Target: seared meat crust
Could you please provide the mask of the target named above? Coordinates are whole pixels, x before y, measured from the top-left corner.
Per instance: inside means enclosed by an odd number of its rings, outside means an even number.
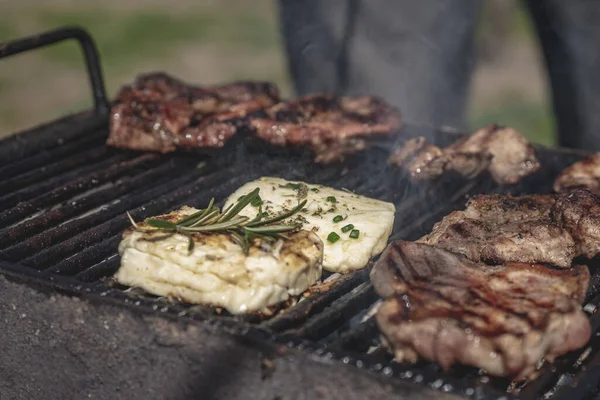
[[[346,97],[338,98],[327,95],[310,95],[289,102],[277,104],[265,110],[262,117],[256,116],[250,119],[249,123],[256,136],[276,146],[308,147],[314,154],[316,162],[327,163],[342,160],[346,155],[353,154],[368,148],[375,139],[388,137],[401,126],[400,113],[377,97]]]
[[[540,167],[533,147],[527,139],[511,128],[502,128],[495,125],[490,125],[470,135],[443,149],[427,143],[424,138],[411,139],[393,152],[389,159],[389,163],[406,170],[414,181],[437,179],[446,171],[454,171],[467,178],[472,178],[487,170],[495,181],[501,184],[514,184],[524,177],[536,172]]]
[[[166,74],[156,73],[140,76],[132,85],[122,88],[111,111],[110,132],[107,144],[116,147],[165,153],[174,151],[179,148],[189,148],[222,147],[243,125],[245,116],[279,102],[279,91],[272,84],[259,82],[240,82],[224,85],[208,87],[190,86]]]
[[[579,188],[587,188],[595,194],[600,194],[600,153],[595,153],[589,157],[573,164],[562,171],[555,180],[553,188],[557,192],[564,192]]]
[[[564,227],[551,219],[550,214],[555,201],[555,195],[536,195],[516,197],[504,195],[479,195],[469,201],[465,210],[453,212],[434,225],[431,233],[421,238],[418,242],[436,246],[453,252],[462,254],[474,261],[481,261],[491,264],[501,264],[506,262],[546,263],[565,268],[569,268],[578,251],[574,239]]]
[[[436,246],[454,252],[462,254],[474,261],[481,261],[491,264],[500,264],[507,262],[544,263],[563,268],[569,268],[575,258],[581,257],[590,259],[596,257],[600,252],[600,199],[587,190],[579,189],[572,192],[558,195],[534,195],[515,197],[507,195],[478,195],[468,202],[465,210],[452,212],[434,225],[432,232],[420,238],[418,242]]]
[[[542,359],[552,361],[555,357],[584,346],[590,338],[591,328],[588,320],[580,308],[589,280],[589,270],[584,266],[558,270],[535,264],[511,263],[493,266],[472,262],[465,257],[427,244],[397,241],[391,243],[371,271],[371,280],[377,293],[385,299],[376,317],[385,344],[393,349],[396,360],[413,362],[420,358],[439,363],[446,370],[456,363],[482,368],[492,375],[522,378],[534,371],[537,363]]]

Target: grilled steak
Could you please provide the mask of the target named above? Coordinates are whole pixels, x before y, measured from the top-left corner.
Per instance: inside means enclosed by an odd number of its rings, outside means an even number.
[[[600,252],[600,199],[588,190],[582,189],[578,189],[568,193],[559,195],[552,209],[551,214],[552,219],[565,228],[570,233],[578,247],[577,254],[580,256],[591,259],[597,256]]]
[[[471,178],[487,170],[495,181],[501,184],[514,184],[522,178],[535,172],[540,168],[534,149],[527,139],[511,128],[502,128],[495,125],[491,125],[470,135],[443,149],[427,143],[423,138],[410,140],[393,152],[388,162],[408,171],[413,180],[437,179],[446,171],[454,171],[467,178]],[[407,156],[411,152],[415,152],[414,156]]]
[[[400,116],[397,111],[378,98],[372,97],[346,97],[338,98],[326,95],[313,95],[300,98],[294,101],[278,104],[266,109],[262,117],[254,117],[250,119],[250,125],[256,136],[276,146],[288,146],[307,147],[314,153],[316,162],[325,163],[342,160],[346,155],[353,154],[367,148],[374,140],[388,136],[400,127]]]
[[[546,263],[565,268],[569,268],[578,251],[575,241],[568,231],[551,219],[550,212],[555,200],[553,195],[539,195],[516,197],[501,195],[480,195],[470,201],[465,210],[453,212],[434,225],[432,232],[417,241],[462,254],[474,261],[481,261],[491,264],[500,264],[508,262]]]
[[[584,346],[591,336],[590,323],[580,308],[589,280],[589,272],[586,266],[575,266],[570,269],[558,270],[535,264],[511,263],[495,266],[472,262],[465,257],[425,244],[397,241],[391,243],[371,271],[371,280],[377,293],[385,299],[376,316],[384,344],[391,348],[398,362],[414,362],[420,358],[439,363],[446,371],[454,364],[460,363],[484,369],[491,375],[524,378],[534,371],[538,362],[543,359],[551,361],[556,357]]]
[[[556,179],[553,187],[556,192],[563,192],[575,189],[576,188],[587,188],[596,194],[600,194],[600,153],[595,153],[589,157],[570,166],[561,172]]]
[[[587,190],[579,189],[572,192],[558,195],[535,195],[515,197],[507,195],[479,195],[469,201],[465,210],[452,212],[434,225],[432,232],[419,239],[418,242],[436,246],[454,252],[462,254],[474,261],[480,261],[490,264],[501,264],[508,262],[544,263],[563,268],[569,268],[576,257],[595,258],[600,252],[600,199]]]
[[[266,83],[239,82],[226,85],[207,87],[190,86],[166,74],[151,74],[140,76],[132,85],[123,87],[117,96],[110,120],[110,135],[106,144],[116,147],[145,151],[172,152],[179,148],[187,148],[222,147],[240,128],[245,117],[256,111],[275,104],[279,99],[278,91],[273,85]]]

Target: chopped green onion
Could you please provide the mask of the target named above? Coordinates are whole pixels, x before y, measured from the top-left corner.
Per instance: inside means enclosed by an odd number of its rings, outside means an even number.
[[[337,215],[333,218],[333,222],[336,223],[340,222],[344,220],[344,217],[341,215]]]
[[[319,191],[319,189],[317,188],[311,188],[310,190],[316,193],[320,192]]]
[[[340,238],[340,237],[337,233],[333,232],[332,232],[327,236],[327,240],[332,243],[333,243],[337,242]]]
[[[335,196],[329,196],[325,199],[330,202],[335,203],[337,202],[337,200]]]
[[[350,231],[350,230],[354,229],[354,225],[353,224],[349,224],[341,228],[341,231],[345,233],[346,232]]]
[[[360,231],[358,230],[352,230],[350,234],[349,235],[350,238],[357,239],[359,237]]]

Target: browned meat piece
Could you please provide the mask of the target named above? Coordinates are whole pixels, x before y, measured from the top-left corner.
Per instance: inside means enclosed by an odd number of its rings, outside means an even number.
[[[314,95],[303,97],[294,101],[278,104],[265,110],[265,116],[251,118],[250,125],[258,137],[277,146],[290,146],[307,147],[314,153],[316,162],[327,163],[341,160],[347,155],[356,153],[367,148],[374,140],[389,136],[400,127],[400,115],[397,111],[378,98],[372,97],[353,97],[337,98],[326,95]]]
[[[397,241],[390,244],[371,271],[371,280],[378,294],[385,299],[376,316],[384,344],[393,350],[396,360],[400,362],[416,362],[419,358],[438,363],[447,371],[453,364],[464,364],[484,369],[491,375],[525,378],[535,370],[537,363],[543,359],[550,361],[561,355],[584,346],[591,337],[591,325],[580,307],[589,283],[589,272],[586,266],[575,266],[570,269],[557,270],[535,264],[509,263],[498,266],[479,264],[445,250],[424,244]]]
[[[226,85],[207,87],[190,86],[165,74],[150,74],[141,76],[130,86],[125,86],[117,96],[110,120],[110,135],[106,143],[112,146],[144,151],[171,152],[179,148],[189,148],[222,147],[238,131],[247,115],[279,102],[279,95],[277,89],[269,83],[238,82]]]
[[[388,161],[391,165],[404,168],[409,172],[411,179],[416,182],[420,181],[433,179],[443,174],[447,164],[447,161],[440,148],[428,142],[422,137],[408,139],[404,144],[396,149],[391,155]]]
[[[573,259],[578,253],[578,249],[573,238],[568,231],[551,219],[550,210],[555,200],[553,195],[538,195],[518,197],[503,195],[479,195],[469,202],[465,210],[453,212],[434,225],[433,231],[418,241],[468,256],[472,260],[495,264],[509,262],[546,263],[565,268],[570,268]]]
[[[591,259],[600,254],[600,199],[587,190],[580,189],[572,192],[558,195],[535,195],[515,197],[507,195],[478,195],[468,202],[465,210],[452,212],[434,225],[432,232],[420,238],[418,242],[431,245],[464,255],[474,261],[482,261],[489,264],[501,264],[508,262],[544,263],[563,268],[569,268],[575,258],[580,257]]]
[[[443,149],[438,148],[425,142],[423,138],[409,140],[401,147],[395,150],[389,160],[390,163],[408,171],[413,180],[437,179],[446,171],[454,171],[467,178],[472,178],[487,170],[495,181],[502,184],[513,184],[517,182],[523,177],[531,174],[538,170],[540,166],[533,147],[525,138],[511,128],[502,128],[491,125],[474,133]],[[417,152],[417,156],[407,157],[409,152]]]
[[[561,172],[556,179],[553,187],[556,192],[563,192],[578,188],[586,188],[596,194],[600,194],[600,153],[596,153],[591,156],[570,166]]]
[[[472,155],[487,153],[491,156],[489,171],[494,180],[503,184],[513,184],[517,182],[523,177],[532,174],[541,167],[535,155],[535,150],[529,141],[515,130],[495,125],[490,125],[455,143],[446,149],[452,153]],[[453,163],[453,168],[460,171],[457,163]],[[473,169],[469,164],[467,170]]]
[[[559,195],[552,210],[552,218],[569,232],[574,239],[578,247],[578,255],[590,259],[596,257],[600,252],[600,199],[589,191],[584,189],[578,189],[571,192]]]

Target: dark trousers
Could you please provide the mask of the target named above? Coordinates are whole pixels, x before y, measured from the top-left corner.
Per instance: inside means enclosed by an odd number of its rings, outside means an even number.
[[[464,128],[470,80],[474,64],[474,36],[482,0],[279,0],[280,18],[286,51],[295,88],[299,95],[325,91],[342,95],[375,94],[381,96],[400,109],[406,121]],[[600,0],[527,0],[527,5],[536,27],[547,66],[560,144],[564,146],[600,150]]]

